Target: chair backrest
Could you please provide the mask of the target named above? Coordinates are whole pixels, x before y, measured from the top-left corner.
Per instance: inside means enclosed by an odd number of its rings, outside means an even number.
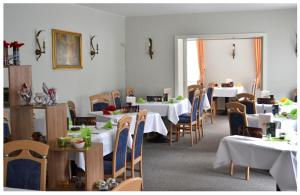
[[[255,78],[252,82],[251,87],[251,92],[255,97],[256,93],[256,88],[257,88],[256,84],[256,80]]]
[[[135,178],[131,178],[124,181],[114,188],[112,191],[142,191],[142,181],[143,181],[141,177],[133,177]]]
[[[4,144],[4,186],[14,188],[28,189],[35,190],[46,190],[46,176],[47,158],[49,146],[45,144],[39,142],[28,140],[16,140]],[[37,154],[43,158],[36,157],[37,155],[32,156],[31,152]],[[16,151],[20,151],[20,153],[16,155]]]
[[[113,153],[113,158],[112,177],[115,178],[122,174],[122,173],[126,172],[126,167],[127,147],[127,142],[129,134],[131,119],[133,118],[129,117],[131,116],[125,115],[118,121],[118,127],[116,135],[115,143]]]
[[[10,128],[10,124],[8,119],[9,117],[7,112],[4,112],[3,121],[3,129],[4,133],[3,131],[4,138],[4,142],[8,141],[10,139],[11,135]]]
[[[228,102],[230,103],[226,103],[226,108],[228,111],[229,122],[230,128],[230,135],[240,135],[243,128],[247,127],[247,120],[245,110],[246,112],[246,106],[240,103],[236,102]]]
[[[193,103],[194,94],[195,90],[198,90],[196,89],[201,90],[203,89],[203,86],[199,85],[189,85],[188,88],[188,97],[191,104]]]
[[[72,121],[77,115],[76,114],[76,110],[75,105],[73,101],[67,101],[67,103],[69,110]]]
[[[203,113],[204,102],[205,100],[205,94],[203,90],[202,94],[200,91],[200,95],[201,99],[200,97],[199,110],[199,117],[202,117]]]
[[[236,97],[235,97],[238,102],[244,104],[246,107],[246,114],[256,114],[256,110],[255,97],[253,94],[245,93],[239,93],[241,94],[237,94]]]
[[[115,90],[111,92],[113,101],[116,108],[117,109],[121,109],[121,105],[122,107],[121,103],[121,99],[120,92],[117,90]]]
[[[191,119],[191,123],[197,120],[197,113],[199,109],[200,95],[200,90],[196,89],[198,90],[195,90],[194,94],[193,101],[191,109],[191,117],[190,115]]]
[[[136,123],[135,128],[133,141],[132,150],[132,163],[133,161],[133,160],[141,156],[142,156],[143,138],[145,125],[147,114],[147,110],[141,110],[137,115]]]
[[[105,93],[101,94],[97,94],[89,97],[90,101],[91,111],[101,111],[106,108],[109,104],[110,100],[110,95]]]
[[[212,86],[208,86],[207,91],[207,95],[210,105],[211,105],[213,98],[213,93],[214,87]]]
[[[129,88],[126,89],[126,96],[134,96],[135,91],[134,90],[134,89],[129,87]]]

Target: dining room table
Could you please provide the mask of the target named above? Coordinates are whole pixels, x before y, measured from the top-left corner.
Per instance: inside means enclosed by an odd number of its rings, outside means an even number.
[[[105,122],[97,122],[96,126],[85,126],[85,128],[89,128],[91,131],[91,139],[92,143],[100,143],[104,146],[102,146],[103,150],[103,156],[104,156],[113,152],[117,129],[117,125],[113,124],[112,128],[110,129],[103,127],[105,126]],[[84,153],[82,152],[70,152],[69,154],[69,158],[70,160],[74,160],[76,165],[80,168],[85,171],[85,162]],[[81,131],[75,131],[69,130],[68,132],[68,136],[76,137],[80,137],[81,133]],[[128,136],[127,145],[130,148],[132,148],[132,143],[133,141],[131,136]]]
[[[296,132],[297,130],[297,120],[292,118],[285,117],[280,115],[274,115],[271,113],[267,113],[263,114],[246,114],[246,118],[248,123],[248,126],[251,127],[262,128],[262,125],[267,122],[275,122],[279,123],[278,128],[279,129],[281,129],[281,131],[292,132]],[[267,118],[268,118],[268,120],[264,119]]]
[[[168,133],[168,131],[159,113],[152,112],[148,111],[147,114],[144,130],[144,133],[156,132],[162,135],[166,136]],[[128,115],[132,117],[132,119],[130,125],[130,133],[133,134],[134,132],[136,121],[137,112],[128,113],[114,114],[106,115],[105,113],[104,115],[102,111],[92,111],[94,112],[89,112],[89,115],[94,116],[96,116],[96,120],[99,121],[111,120],[114,125],[117,125],[117,123],[123,116]]]
[[[217,152],[215,160],[213,166],[216,169],[220,167],[227,166],[232,161],[236,165],[264,170],[268,170],[270,174],[275,180],[277,185],[281,191],[297,191],[297,142],[292,142],[284,140],[276,139],[262,138],[258,138],[235,135],[231,136],[227,136],[221,139]]]
[[[273,104],[260,104],[256,103],[256,112],[259,113],[272,113],[272,108]],[[293,109],[297,109],[297,104],[298,103],[294,102],[289,105],[287,105],[279,104],[279,112],[283,112],[290,113]]]
[[[244,93],[245,91],[244,87],[242,86],[234,86],[232,87],[214,87],[213,94],[212,93],[213,98],[224,98],[225,100],[225,104],[229,102],[229,98],[235,97],[236,95],[240,93]],[[225,115],[227,114],[227,110],[225,106],[225,109],[222,114]]]

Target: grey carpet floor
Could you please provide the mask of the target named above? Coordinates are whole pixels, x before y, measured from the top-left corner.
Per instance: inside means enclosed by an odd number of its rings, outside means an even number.
[[[271,177],[267,171],[251,169],[250,177],[250,181],[244,180],[244,168],[240,167],[236,167],[234,176],[231,177],[228,173],[228,167],[213,169],[213,164],[220,140],[229,134],[229,126],[227,116],[221,116],[217,115],[212,125],[209,120],[204,123],[204,137],[202,140],[192,147],[190,143],[190,134],[180,138],[179,143],[174,142],[171,148],[168,143],[152,143],[144,141],[143,158],[144,184],[144,190],[149,191],[276,191],[276,185],[275,180]]]

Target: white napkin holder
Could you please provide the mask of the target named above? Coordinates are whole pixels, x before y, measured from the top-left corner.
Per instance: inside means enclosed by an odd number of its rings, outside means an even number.
[[[265,98],[269,97],[270,93],[271,92],[267,90],[264,90],[260,91],[260,98]]]

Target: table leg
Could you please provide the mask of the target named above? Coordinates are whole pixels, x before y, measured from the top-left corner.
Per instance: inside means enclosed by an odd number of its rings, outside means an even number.
[[[103,154],[103,145],[101,144],[95,144],[95,146],[90,148],[90,149],[85,152],[85,167],[86,165],[85,176],[86,181],[85,188],[88,192],[89,191],[93,190],[95,188],[94,186],[96,181],[101,179],[102,180],[104,179]]]
[[[174,124],[170,123],[170,127],[169,138],[169,145],[172,146],[172,137],[173,129],[173,125]]]

